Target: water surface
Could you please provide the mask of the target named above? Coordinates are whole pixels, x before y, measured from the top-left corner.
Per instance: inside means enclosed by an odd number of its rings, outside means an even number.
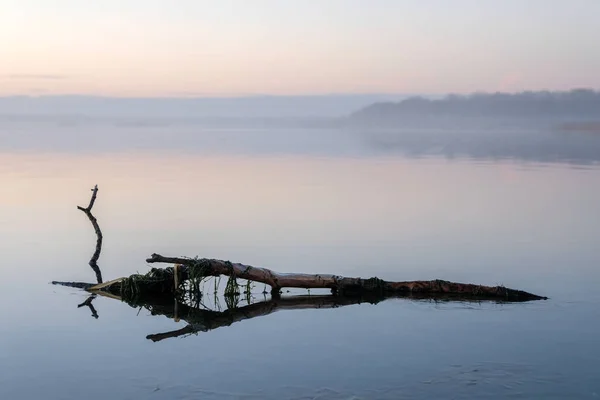
[[[164,149],[141,145],[72,148],[3,143],[0,155],[0,273],[0,398],[98,399],[287,398],[302,399],[557,398],[597,398],[600,394],[598,367],[600,360],[600,305],[597,240],[600,235],[600,171],[593,166],[518,159],[408,157],[392,152],[375,152],[352,139],[335,147],[341,133],[287,132],[274,148],[264,147],[276,133],[254,131],[229,133],[230,145],[217,132],[205,133],[216,145],[191,148],[177,137]],[[282,311],[190,336],[153,342],[145,336],[179,329],[187,325],[107,298],[93,300],[99,319],[92,318],[90,309],[76,307],[88,297],[82,291],[49,285],[52,280],[94,281],[87,263],[94,247],[94,234],[88,220],[74,206],[87,204],[93,184],[101,187],[94,211],[106,236],[100,264],[106,280],[149,270],[144,260],[152,253],[221,258],[285,272],[330,273],[397,280],[442,279],[512,287],[551,297],[548,301],[513,304],[449,302],[395,299],[376,304],[358,304],[338,308]],[[52,128],[52,134],[67,144],[68,128]],[[262,301],[262,287],[256,287],[255,301]],[[39,128],[31,138],[44,136]]]

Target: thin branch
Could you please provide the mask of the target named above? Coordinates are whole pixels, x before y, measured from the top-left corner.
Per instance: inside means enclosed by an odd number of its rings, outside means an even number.
[[[194,334],[200,331],[192,325],[188,325],[178,330],[161,333],[148,335],[147,334],[146,339],[152,340],[153,342],[157,342],[162,340],[184,336]]]
[[[86,290],[96,285],[96,284],[92,283],[82,282],[73,282],[55,281],[50,282],[54,285],[58,285],[63,286],[75,288],[82,289]]]
[[[98,314],[95,308],[92,303],[92,301],[96,298],[95,294],[90,295],[85,301],[77,306],[79,308],[85,306],[89,307],[93,318],[98,319],[99,318]]]
[[[91,211],[94,205],[97,195],[98,190],[98,186],[96,184],[92,191],[92,195],[88,207],[84,208],[78,205],[77,208],[86,214],[92,224],[94,229],[97,236],[97,239],[95,251],[90,260],[89,264],[95,273],[98,283],[102,283],[103,281],[101,271],[97,263],[100,256],[102,245],[103,236],[99,226],[96,218],[92,215]]]

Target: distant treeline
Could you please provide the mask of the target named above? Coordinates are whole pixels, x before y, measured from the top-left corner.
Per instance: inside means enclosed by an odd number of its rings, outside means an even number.
[[[418,117],[430,116],[453,117],[584,117],[595,117],[600,118],[600,92],[589,89],[576,89],[565,92],[553,92],[549,91],[529,92],[523,92],[514,94],[504,93],[479,93],[468,95],[449,95],[441,99],[429,99],[421,97],[412,97],[399,102],[384,102],[376,103],[360,110],[351,115],[351,120],[358,121],[399,121],[411,116]]]

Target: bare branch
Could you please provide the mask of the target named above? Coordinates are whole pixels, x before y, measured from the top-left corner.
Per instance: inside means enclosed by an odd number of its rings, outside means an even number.
[[[96,285],[96,284],[84,282],[71,282],[55,281],[50,282],[54,285],[58,285],[63,286],[75,288],[87,290],[87,289],[92,287]]]
[[[103,283],[101,271],[97,263],[100,256],[102,245],[103,236],[99,226],[96,218],[92,215],[91,211],[94,205],[97,195],[98,190],[98,186],[96,184],[92,191],[92,195],[88,207],[84,208],[80,206],[77,206],[78,209],[85,213],[88,218],[91,222],[97,236],[97,239],[95,251],[90,259],[89,264],[95,273],[98,283]]]
[[[96,297],[96,296],[97,295],[93,294],[92,295],[88,297],[85,301],[77,306],[79,308],[86,306],[89,308],[92,314],[91,314],[93,318],[98,319],[99,317],[97,311],[93,305],[92,302]]]

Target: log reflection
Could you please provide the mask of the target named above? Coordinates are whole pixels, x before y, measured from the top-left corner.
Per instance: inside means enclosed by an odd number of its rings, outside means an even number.
[[[221,312],[191,307],[180,303],[168,305],[143,305],[154,315],[162,315],[175,320],[179,319],[185,321],[189,324],[181,329],[163,333],[148,335],[147,338],[155,342],[170,338],[188,335],[229,326],[236,322],[268,315],[278,311],[291,310],[334,308],[365,302],[355,298],[347,298],[329,295],[322,296],[301,296],[277,298],[252,304],[237,308],[231,308]]]
[[[171,338],[190,336],[228,326],[241,321],[264,316],[280,311],[287,311],[313,309],[329,309],[364,303],[377,304],[390,298],[405,298],[413,300],[439,302],[459,302],[478,303],[482,301],[500,303],[505,303],[487,298],[481,298],[450,296],[388,296],[366,297],[347,297],[331,295],[302,295],[286,297],[274,298],[239,307],[230,308],[223,311],[219,311],[189,305],[175,300],[171,297],[165,297],[159,300],[155,299],[128,303],[133,308],[145,309],[155,316],[162,315],[177,322],[182,321],[188,322],[185,327],[171,331],[147,335],[146,338],[155,342]],[[79,306],[87,305],[95,312],[90,302],[94,299],[91,297]],[[114,299],[118,299],[118,296],[110,295]]]

